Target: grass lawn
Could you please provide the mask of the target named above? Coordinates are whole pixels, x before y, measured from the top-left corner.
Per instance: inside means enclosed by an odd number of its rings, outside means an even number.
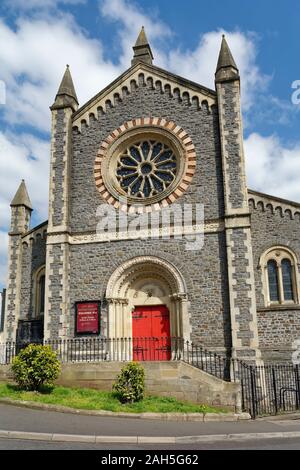
[[[180,401],[170,397],[146,396],[143,401],[132,404],[121,404],[115,393],[84,388],[72,388],[57,386],[52,388],[46,387],[40,392],[30,392],[20,390],[17,386],[8,384],[0,384],[0,398],[7,398],[30,401],[39,403],[61,405],[77,409],[96,410],[105,410],[117,412],[130,412],[134,413],[149,412],[165,413],[170,412],[198,413],[221,412],[226,412],[227,410]]]

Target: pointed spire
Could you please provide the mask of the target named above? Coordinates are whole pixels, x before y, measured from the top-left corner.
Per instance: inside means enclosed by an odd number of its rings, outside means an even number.
[[[77,110],[78,106],[78,101],[73,82],[68,64],[67,66],[56,96],[54,104],[51,106],[51,110],[53,109],[57,109],[61,108],[70,107],[75,111]]]
[[[215,76],[217,82],[229,80],[234,79],[239,79],[239,72],[236,64],[233,57],[223,33],[221,47],[218,60]]]
[[[143,25],[136,42],[134,47],[133,45],[134,56],[132,60],[132,65],[136,64],[138,62],[144,62],[150,64],[152,64],[153,58],[154,58],[152,53],[151,48],[148,42],[144,28],[144,26]]]
[[[31,210],[32,210],[32,206],[27,190],[24,179],[22,179],[21,183],[10,205],[11,206],[24,206]]]

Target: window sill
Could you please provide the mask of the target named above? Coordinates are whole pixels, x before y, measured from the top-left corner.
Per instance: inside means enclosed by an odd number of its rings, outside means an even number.
[[[272,311],[276,311],[295,310],[300,310],[300,305],[298,304],[292,304],[289,303],[285,304],[275,304],[264,307],[257,308],[257,312]]]

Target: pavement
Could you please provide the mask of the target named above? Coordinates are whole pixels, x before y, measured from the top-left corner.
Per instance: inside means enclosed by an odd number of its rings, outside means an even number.
[[[164,456],[168,450],[170,454],[175,454],[183,451],[199,455],[199,451],[232,450],[300,450],[299,439],[290,439],[267,439],[240,441],[224,441],[201,443],[179,444],[165,444],[161,445],[157,444],[147,444],[141,445],[113,443],[107,444],[99,444],[72,442],[54,442],[27,440],[11,439],[0,439],[0,450],[12,451],[9,456],[10,462],[17,460],[22,464],[23,454],[19,455],[15,450],[23,450],[62,451],[72,450],[81,451],[97,451],[88,455],[85,453],[77,452],[74,457],[74,463],[79,464],[84,458],[84,465],[94,459],[98,465],[102,455],[107,455],[108,451],[112,455],[127,455],[126,451],[135,451],[133,455],[141,454],[141,457],[147,455],[149,451],[155,451],[155,455],[161,452]],[[57,464],[57,453],[47,452],[47,463]],[[205,463],[205,459],[211,459],[206,463],[211,465],[212,453],[207,456],[202,452],[198,462]],[[219,455],[214,452],[213,457],[214,462]],[[267,458],[270,460],[270,453]],[[220,460],[223,456],[221,453]]]
[[[300,445],[300,415],[267,418],[247,421],[227,422],[183,422],[177,423],[166,421],[132,419],[92,416],[85,416],[52,411],[29,409],[0,403],[0,441],[16,440],[49,443],[63,443],[99,444],[145,446],[149,445],[166,446],[204,445],[213,443],[222,445],[226,443],[265,441],[275,440],[280,441],[288,439],[293,440]]]

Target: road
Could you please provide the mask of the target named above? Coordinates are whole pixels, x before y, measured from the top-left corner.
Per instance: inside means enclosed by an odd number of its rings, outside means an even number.
[[[138,444],[134,443],[122,444],[117,442],[113,444],[99,443],[100,444],[77,442],[53,442],[29,440],[17,439],[10,439],[4,438],[0,439],[0,449],[50,449],[107,450],[135,450],[139,449],[156,450],[195,449],[193,450],[217,449],[300,449],[300,437],[280,438],[265,439],[263,435],[257,439],[251,439],[251,433],[275,433],[298,432],[300,436],[300,419],[271,418],[263,420],[232,422],[168,422],[152,420],[90,416],[31,409],[0,404],[0,430],[76,435],[95,436],[146,436],[158,438],[158,444]],[[198,436],[217,435],[222,434],[242,434],[247,440],[228,441],[224,440],[216,442],[195,442],[160,445],[159,439],[168,436],[190,436],[192,441]]]

